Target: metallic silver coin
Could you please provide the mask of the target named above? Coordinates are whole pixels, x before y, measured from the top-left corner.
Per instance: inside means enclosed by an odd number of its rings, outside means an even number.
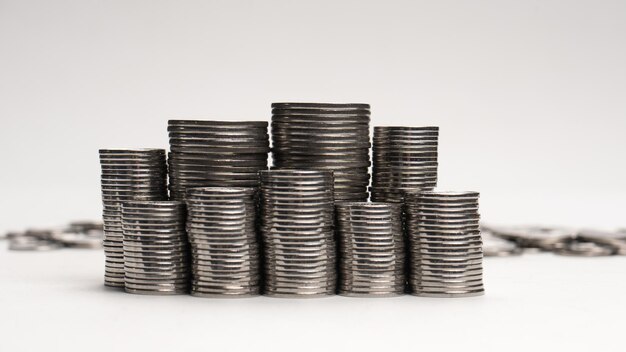
[[[260,172],[261,228],[265,252],[265,274],[266,292],[270,295],[283,295],[292,296],[324,294],[335,291],[336,285],[335,263],[336,259],[333,226],[334,219],[333,186],[332,172],[327,171],[297,170],[272,170]]]
[[[274,105],[272,121],[272,153],[275,165],[279,168],[306,168],[336,170],[341,169],[353,172],[354,177],[345,177],[341,175],[335,175],[335,186],[344,183],[349,188],[335,187],[335,199],[356,200],[363,200],[367,198],[366,190],[369,179],[367,168],[369,164],[369,108],[355,107],[348,105],[329,105],[323,104],[318,107],[314,104],[279,105]]]
[[[125,292],[133,294],[150,295],[180,295],[189,293],[187,289],[178,289],[180,288],[172,289],[138,289],[126,287]]]
[[[523,253],[523,249],[519,245],[512,241],[501,238],[494,235],[488,227],[481,225],[481,231],[483,246],[483,253],[485,257],[501,257],[521,255]]]
[[[401,202],[403,196],[393,192],[399,188],[431,189],[437,186],[437,171],[438,127],[378,126],[374,128],[373,157],[372,200],[380,201]]]
[[[588,241],[578,238],[570,240],[568,240],[562,243],[552,251],[557,254],[572,256],[597,257],[598,256],[610,256],[616,254],[619,249],[611,245],[593,241]]]
[[[272,109],[278,108],[291,109],[298,109],[302,108],[309,109],[360,109],[369,110],[371,105],[364,103],[326,103],[304,102],[276,102],[271,105]]]
[[[404,195],[406,218],[406,228],[408,237],[410,265],[408,279],[411,292],[416,295],[451,297],[480,294],[484,292],[482,273],[483,245],[479,223],[478,203],[479,193],[472,192],[410,191]]]
[[[187,221],[187,227],[191,244],[193,276],[192,295],[203,295],[209,292],[213,295],[226,297],[247,296],[257,295],[260,291],[260,281],[258,277],[260,270],[260,249],[257,231],[254,221],[256,212],[257,196],[255,189],[247,188],[210,187],[188,189],[187,194],[189,211]]]
[[[257,186],[257,171],[267,168],[267,154],[269,150],[269,138],[267,132],[267,122],[253,121],[248,122],[171,120],[168,124],[170,133],[170,146],[172,151],[169,162],[170,168],[170,196],[174,199],[185,200],[187,188],[227,185],[251,187]]]
[[[65,232],[60,232],[54,235],[53,239],[59,242],[65,246],[75,248],[102,248],[103,244],[103,239],[104,235],[103,230],[88,230],[86,231]]]
[[[161,149],[116,150],[110,149],[100,149],[99,154],[102,172],[102,197],[104,209],[103,213],[104,227],[104,237],[110,239],[118,237],[117,233],[121,230],[121,202],[130,201],[136,199],[157,201],[167,199],[166,177],[167,173],[167,168],[165,160],[165,151]],[[122,241],[111,241],[105,248],[105,255],[108,264],[116,254],[124,251]],[[106,275],[105,285],[123,287],[123,273],[112,272]]]
[[[200,120],[168,120],[168,129],[175,127],[200,127],[214,129],[218,129],[222,128],[231,129],[242,130],[255,129],[257,128],[262,130],[268,128],[268,122],[264,121],[222,121]]]
[[[64,246],[60,243],[55,241],[28,236],[19,236],[10,239],[8,249],[15,251],[46,251],[58,249],[62,248]]]
[[[134,292],[148,291],[154,294],[184,292],[188,290],[190,275],[190,255],[185,228],[185,220],[186,212],[184,203],[175,201],[131,201],[122,203],[121,208],[121,219],[123,234],[122,247],[123,251],[124,277],[123,283],[127,291]]]

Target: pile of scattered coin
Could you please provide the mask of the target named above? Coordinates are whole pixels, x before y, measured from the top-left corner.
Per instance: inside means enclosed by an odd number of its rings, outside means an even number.
[[[626,231],[606,231],[586,229],[578,229],[554,227],[531,226],[513,227],[502,227],[482,226],[482,232],[488,235],[491,240],[485,243],[485,255],[494,256],[500,256],[507,255],[507,251],[511,251],[515,254],[520,254],[526,251],[540,251],[551,252],[561,255],[594,257],[599,256],[626,255]],[[494,240],[500,242],[499,246],[494,246]]]
[[[370,145],[370,105],[364,104],[284,103],[273,103],[272,108],[272,152],[275,168],[330,170],[334,172],[334,191],[336,201],[366,201],[368,197],[367,187],[369,183],[368,169],[370,165],[369,151]]]
[[[102,223],[96,222],[77,221],[61,227],[56,228],[34,229],[28,229],[22,232],[9,232],[0,237],[0,239],[6,238],[9,242],[8,249],[18,251],[43,251],[54,250],[64,248],[80,248],[97,249],[102,248],[102,242],[104,235]]]

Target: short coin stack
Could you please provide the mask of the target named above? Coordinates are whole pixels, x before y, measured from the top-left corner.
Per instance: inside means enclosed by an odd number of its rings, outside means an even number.
[[[369,180],[368,169],[370,165],[369,151],[370,145],[369,125],[370,119],[370,106],[366,104],[295,103],[273,103],[272,108],[272,154],[276,168],[329,170],[334,171],[334,180],[335,200],[340,201],[364,201],[368,199],[367,187]]]
[[[453,297],[484,295],[482,272],[482,243],[479,225],[478,199],[480,195],[476,192],[434,192],[407,193],[405,206],[408,220],[407,228],[410,244],[410,254],[411,260],[409,280],[410,287],[414,295],[436,297]]]
[[[402,202],[404,191],[411,190],[431,190],[437,186],[438,155],[438,141],[439,127],[424,127],[374,126],[372,197],[372,201],[391,202]]]
[[[268,123],[263,121],[206,121],[184,120],[169,120],[168,128],[171,153],[169,155],[170,195],[173,200],[185,200],[186,188],[203,187],[256,187],[258,182],[258,170],[267,170],[267,164],[269,148]]]
[[[336,287],[336,257],[333,227],[334,215],[333,188],[333,179],[331,171],[293,170],[273,170],[260,172],[261,186],[261,231],[265,249],[265,293],[270,296],[285,297],[308,297],[334,294]]]
[[[105,285],[113,287],[124,287],[124,272],[123,237],[121,219],[121,203],[134,200],[167,200],[167,186],[166,182],[167,170],[164,149],[145,149],[133,150],[111,149],[101,149],[99,153],[102,173],[101,178],[104,230],[104,249],[106,258],[105,269]]]
[[[358,203],[338,203],[336,207],[339,251],[339,293],[348,296],[377,296],[381,297],[399,295],[404,293],[405,285],[404,269],[405,265],[405,252],[402,228],[401,209],[401,204],[356,202]]]
[[[188,293],[190,272],[189,267],[189,248],[185,228],[185,206],[183,202],[169,201],[151,202],[138,201],[122,203],[122,216],[125,282],[125,290],[130,293],[145,294],[181,294]]]
[[[260,252],[256,223],[257,198],[255,189],[249,188],[192,188],[187,191],[188,218],[187,229],[192,249],[192,295],[199,296],[217,297],[221,296],[242,297],[260,294]]]

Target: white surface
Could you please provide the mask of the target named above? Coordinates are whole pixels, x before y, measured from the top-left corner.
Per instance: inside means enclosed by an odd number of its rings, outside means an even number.
[[[372,125],[441,125],[439,186],[446,190],[480,190],[483,219],[495,224],[523,224],[532,223],[611,228],[624,225],[626,125],[626,2],[622,0],[492,0],[400,1],[326,0],[304,1],[276,0],[252,1],[55,0],[0,0],[0,156],[1,230],[36,225],[57,225],[79,218],[96,219],[100,214],[98,147],[167,147],[166,121],[170,118],[269,119],[271,101],[326,101],[367,102],[372,105]]]
[[[486,258],[485,263],[486,296],[473,298],[443,299],[411,297],[367,299],[339,297],[302,300],[259,297],[247,299],[210,299],[187,296],[138,296],[106,288],[102,285],[103,255],[99,250],[64,250],[44,253],[12,252],[4,250],[6,243],[0,242],[0,351],[196,351],[375,351],[550,351],[623,351],[623,322],[626,311],[624,300],[626,296],[626,257],[590,258],[559,257],[549,254],[507,258]]]

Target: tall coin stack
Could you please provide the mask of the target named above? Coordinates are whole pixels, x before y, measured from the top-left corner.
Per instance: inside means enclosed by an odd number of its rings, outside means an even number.
[[[336,205],[338,242],[339,246],[339,293],[348,296],[393,296],[403,294],[405,287],[405,249],[402,229],[401,204],[383,203],[371,203],[359,202],[357,203],[340,203]]]
[[[261,230],[265,251],[265,293],[270,296],[287,297],[308,297],[334,294],[336,289],[336,251],[333,228],[334,218],[333,179],[331,171],[295,170],[274,170],[260,172],[261,206]]]
[[[256,187],[258,183],[258,170],[267,170],[267,163],[269,148],[268,123],[263,121],[213,121],[169,120],[168,128],[171,153],[169,155],[170,195],[173,200],[185,200],[186,188],[205,187]]]
[[[183,202],[169,201],[137,201],[122,203],[122,216],[125,280],[125,290],[130,293],[145,294],[181,294],[188,293],[190,272],[189,267],[189,247],[185,230],[185,206]]]
[[[368,197],[367,187],[369,183],[368,169],[370,165],[369,151],[370,145],[369,125],[370,119],[370,106],[366,104],[295,103],[272,103],[272,153],[275,167],[279,169],[303,169],[330,170],[334,172],[334,182],[335,197],[336,201],[365,201]]]
[[[482,243],[479,225],[478,199],[480,194],[476,192],[431,192],[408,193],[405,206],[408,220],[407,228],[410,244],[410,254],[411,260],[409,280],[410,287],[414,295],[436,297],[453,297],[484,295],[482,272]]]
[[[188,218],[187,229],[192,249],[192,295],[209,297],[218,296],[244,297],[260,294],[260,252],[256,221],[257,196],[254,188],[192,188],[187,191]]]
[[[433,190],[437,184],[438,156],[438,143],[439,127],[417,127],[387,126],[383,127],[375,126],[374,130],[373,145],[373,168],[372,191],[372,201],[401,203],[405,192],[418,189],[423,190]]]
[[[124,271],[123,236],[121,218],[121,203],[134,200],[167,200],[167,170],[164,149],[142,149],[136,150],[114,149],[100,149],[99,154],[101,169],[101,184],[103,207],[104,235],[104,248],[106,260],[105,265],[105,285],[112,287],[124,287]]]

